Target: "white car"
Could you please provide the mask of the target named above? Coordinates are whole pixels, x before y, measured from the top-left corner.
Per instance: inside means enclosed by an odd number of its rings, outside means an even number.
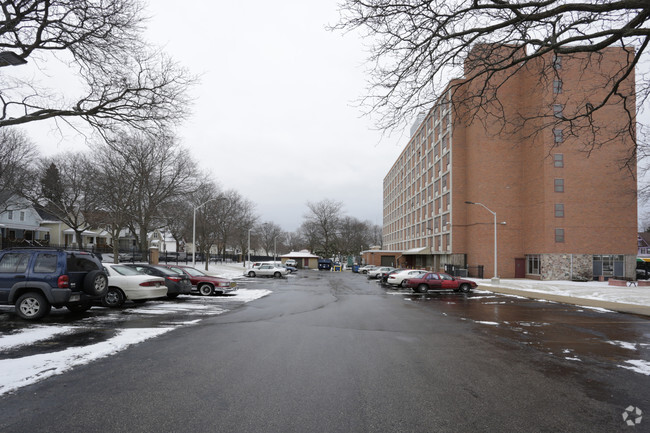
[[[410,278],[416,278],[428,272],[429,271],[423,270],[414,270],[408,269],[410,270],[403,270],[403,271],[391,274],[388,276],[387,283],[395,286],[406,287],[406,281]]]
[[[362,274],[367,274],[367,272],[373,269],[377,268],[377,266],[373,265],[366,265],[359,268],[358,272]]]
[[[396,268],[390,267],[377,267],[367,272],[368,278],[377,278],[382,274],[387,273],[395,269]]]
[[[264,276],[270,276],[278,278],[285,276],[290,273],[289,269],[283,267],[279,267],[271,264],[262,264],[256,268],[250,269],[244,272],[244,275],[246,275],[249,277]]]
[[[120,264],[114,264],[104,263],[104,267],[108,276],[108,290],[105,296],[101,300],[103,306],[110,307],[119,307],[127,300],[142,302],[146,300],[165,297],[167,296],[167,289],[164,278],[149,275],[142,273],[131,267]]]

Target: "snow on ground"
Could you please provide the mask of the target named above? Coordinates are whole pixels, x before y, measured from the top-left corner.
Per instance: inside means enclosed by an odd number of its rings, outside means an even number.
[[[519,290],[580,298],[622,303],[650,306],[650,287],[628,287],[610,286],[607,282],[593,281],[584,282],[562,281],[544,281],[524,279],[501,279],[499,285],[493,285],[490,279],[472,279],[481,287],[488,290],[492,287],[499,287],[515,289]]]
[[[61,374],[77,366],[112,355],[133,345],[163,334],[181,326],[194,325],[201,320],[190,320],[166,324],[168,326],[152,328],[131,328],[118,330],[115,336],[99,343],[78,347],[72,347],[64,350],[23,357],[0,360],[0,369],[3,373],[0,377],[0,395],[4,394],[54,375]],[[75,330],[87,328],[95,319],[91,318],[79,321],[77,326],[39,325],[11,334],[0,337],[0,352],[9,351],[18,347],[53,338],[58,335],[75,332]],[[187,312],[191,310],[195,314],[201,314],[207,307],[199,302],[180,305],[172,303],[155,302],[149,308],[143,307],[120,310],[134,314],[167,314],[173,311]],[[270,290],[258,290],[238,289],[233,296],[217,298],[220,303],[242,302],[246,303],[270,294]],[[208,306],[211,315],[223,314],[227,309]],[[102,320],[112,320],[110,311]]]

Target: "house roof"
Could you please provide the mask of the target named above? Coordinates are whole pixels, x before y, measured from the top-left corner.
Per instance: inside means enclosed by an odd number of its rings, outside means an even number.
[[[650,247],[650,232],[639,232],[638,235],[640,239],[639,246],[644,247],[642,246]],[[645,245],[641,244],[645,241]]]
[[[314,255],[308,251],[306,250],[302,250],[298,252],[291,252],[288,254],[286,254],[279,257],[283,258],[319,258],[319,256]]]

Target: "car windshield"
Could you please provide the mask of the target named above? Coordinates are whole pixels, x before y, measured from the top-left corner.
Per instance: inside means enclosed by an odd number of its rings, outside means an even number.
[[[186,273],[192,276],[204,276],[207,275],[203,272],[194,268],[188,267],[186,268],[182,268]]]
[[[142,275],[143,273],[131,267],[122,265],[114,265],[109,267],[109,269],[111,269],[117,273],[121,275],[127,276],[138,275]]]

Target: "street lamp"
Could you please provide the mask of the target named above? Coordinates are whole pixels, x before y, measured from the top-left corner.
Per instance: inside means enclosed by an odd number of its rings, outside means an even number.
[[[465,201],[466,204],[475,205],[480,205],[493,215],[494,221],[494,271],[492,281],[492,283],[499,283],[499,279],[497,273],[497,222],[496,213],[489,209],[488,207],[481,203],[468,201]]]
[[[277,237],[278,236],[274,237],[274,263],[276,260],[277,245],[276,240],[277,242]]]
[[[196,229],[196,211],[208,203],[212,201],[223,199],[226,199],[222,197],[217,197],[208,200],[198,206],[194,207],[193,214],[193,251],[192,264],[193,268],[195,266],[196,248],[196,239],[195,241],[196,235],[195,233]]]
[[[0,53],[0,67],[9,66],[15,66],[25,64],[29,62],[15,53],[10,51],[4,51]]]
[[[252,228],[249,228],[248,231],[248,243],[247,247],[248,259],[249,264],[250,262],[250,235]],[[246,264],[243,265],[246,266]]]

